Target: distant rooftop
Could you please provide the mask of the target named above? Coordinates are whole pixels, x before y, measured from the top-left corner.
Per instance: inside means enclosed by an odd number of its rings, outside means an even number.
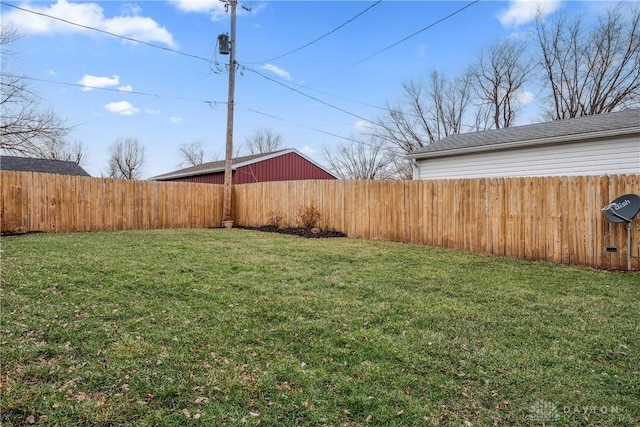
[[[198,165],[185,168],[166,173],[149,178],[151,180],[167,180],[179,178],[223,172],[225,168],[225,160],[219,160],[217,161],[209,162]],[[233,170],[238,168],[288,154],[294,153],[321,169],[327,171],[324,167],[318,164],[314,161],[297,150],[292,148],[289,148],[266,153],[237,157],[232,159]]]
[[[640,133],[640,109],[629,109],[621,111],[562,120],[470,133],[452,135],[410,153],[408,157],[415,158],[435,156],[449,152],[477,151],[481,149],[495,149],[508,148],[508,145],[515,143],[539,143],[560,142],[564,140],[575,140],[608,135],[612,133],[621,134]]]
[[[90,176],[83,168],[76,163],[71,161],[54,160],[22,157],[8,156],[0,156],[0,170],[6,170],[30,172],[51,173],[56,174],[80,176]]]
[[[224,170],[225,162],[224,160],[218,160],[173,171],[150,178],[152,180],[160,180],[177,176],[190,176],[218,172]],[[251,155],[234,158],[231,160],[234,167],[241,163],[249,162],[267,157],[271,157],[275,154],[279,154],[285,151],[291,151],[289,150],[281,150],[273,152]]]

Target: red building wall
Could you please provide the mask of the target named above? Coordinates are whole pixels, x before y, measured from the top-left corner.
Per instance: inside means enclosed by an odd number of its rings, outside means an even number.
[[[234,184],[274,181],[317,179],[334,179],[336,178],[294,152],[286,154],[238,168],[234,175]]]
[[[289,153],[284,155],[261,161],[237,168],[233,173],[233,184],[238,184],[273,181],[299,180],[314,179],[336,179],[335,177],[302,157],[295,153]],[[196,182],[203,183],[224,184],[224,172],[210,174],[186,177],[174,179],[171,181]]]

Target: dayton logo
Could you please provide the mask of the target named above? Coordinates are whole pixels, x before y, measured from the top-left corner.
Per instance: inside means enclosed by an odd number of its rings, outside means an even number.
[[[558,411],[556,407],[553,403],[545,401],[536,401],[529,409],[529,415],[528,417],[532,422],[539,423],[543,426],[547,426],[552,424],[558,421],[559,417]]]

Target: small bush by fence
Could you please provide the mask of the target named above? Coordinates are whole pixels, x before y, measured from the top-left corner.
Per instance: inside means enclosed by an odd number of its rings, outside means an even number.
[[[367,181],[319,180],[255,183],[234,186],[232,207],[235,224],[239,226],[259,226],[276,222],[281,225],[298,226],[300,210],[312,206],[318,211],[319,227],[341,231],[352,237],[417,243],[520,258],[614,269],[627,269],[626,230],[624,224],[609,224],[600,209],[621,194],[640,192],[640,175],[623,176],[507,178],[423,181]],[[223,186],[209,184],[130,181],[7,171],[0,171],[2,193],[0,202],[2,231],[85,231],[104,230],[220,227],[222,219]],[[640,221],[635,220],[632,231],[635,255],[640,251]],[[618,252],[606,252],[605,247],[616,247]],[[632,265],[638,270],[637,259]]]

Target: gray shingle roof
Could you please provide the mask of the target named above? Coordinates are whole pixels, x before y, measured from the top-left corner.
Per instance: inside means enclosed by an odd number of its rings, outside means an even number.
[[[531,145],[564,142],[608,135],[615,133],[619,134],[640,133],[640,109],[628,109],[623,111],[541,123],[472,133],[453,135],[421,148],[408,155],[409,158],[417,158],[444,155],[455,152],[459,153],[483,150],[497,150],[507,148],[513,148],[519,145]]]
[[[185,168],[163,174],[150,178],[152,180],[161,180],[177,176],[193,176],[223,171],[225,160],[219,160]],[[238,164],[260,159],[264,157],[271,156],[277,153],[290,150],[280,150],[275,152],[251,155],[234,158],[231,160],[234,167]]]
[[[54,160],[31,158],[8,156],[0,156],[0,170],[7,170],[31,172],[49,173],[66,175],[85,176],[89,177],[90,175],[81,167],[77,163],[69,161]]]

